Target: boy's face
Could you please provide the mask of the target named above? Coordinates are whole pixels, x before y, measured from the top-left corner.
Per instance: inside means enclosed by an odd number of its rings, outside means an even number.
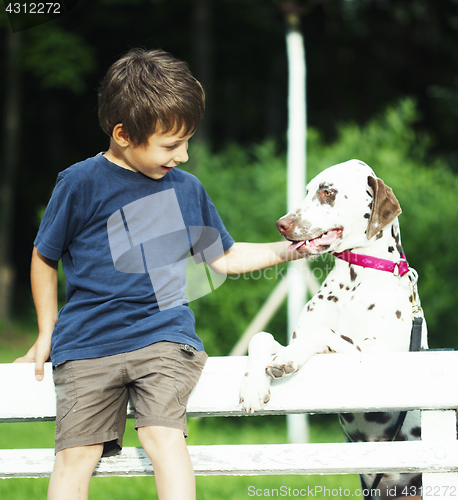
[[[146,145],[135,145],[131,143],[123,150],[122,159],[123,167],[143,174],[155,180],[160,179],[175,167],[188,161],[188,143],[193,134],[183,135],[182,131],[175,131],[165,133],[158,131],[150,136]]]

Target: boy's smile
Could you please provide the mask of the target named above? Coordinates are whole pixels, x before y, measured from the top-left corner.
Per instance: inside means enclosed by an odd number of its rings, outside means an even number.
[[[162,178],[175,167],[188,161],[188,143],[193,134],[183,135],[182,130],[164,133],[160,131],[156,132],[149,137],[147,144],[135,145],[122,130],[122,125],[118,124],[113,131],[112,139],[110,145],[110,149],[103,155],[109,160],[121,167],[136,172],[140,172],[148,177],[157,180]]]

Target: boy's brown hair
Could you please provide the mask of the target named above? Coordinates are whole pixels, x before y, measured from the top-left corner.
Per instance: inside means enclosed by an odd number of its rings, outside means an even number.
[[[111,66],[102,81],[99,93],[99,119],[102,129],[111,137],[113,129],[118,123],[122,123],[124,130],[135,145],[147,144],[149,136],[159,130],[164,133],[183,131],[183,136],[193,133],[202,119],[205,105],[205,96],[201,85],[191,74],[186,63],[176,59],[170,53],[160,50],[133,49]]]

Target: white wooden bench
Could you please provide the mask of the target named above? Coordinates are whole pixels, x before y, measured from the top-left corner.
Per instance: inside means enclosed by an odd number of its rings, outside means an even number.
[[[301,413],[326,413],[422,409],[422,440],[417,442],[306,444],[232,445],[189,446],[196,475],[247,475],[328,474],[355,474],[365,472],[423,472],[424,498],[458,498],[458,443],[456,439],[456,412],[458,405],[458,352],[432,351],[375,355],[348,355],[344,354],[316,355],[296,374],[273,383],[271,400],[262,412],[251,418],[258,418],[262,415]],[[51,368],[47,363],[44,382],[35,382],[32,364],[0,364],[0,422],[26,422],[55,419],[55,402]],[[201,379],[190,397],[188,416],[245,416],[238,403],[240,382],[245,373],[246,357],[214,357],[209,359]],[[26,478],[49,477],[53,466],[54,454],[52,449],[0,449],[0,478]],[[94,476],[137,476],[153,474],[151,464],[141,448],[124,448],[120,455],[102,459],[94,472]]]

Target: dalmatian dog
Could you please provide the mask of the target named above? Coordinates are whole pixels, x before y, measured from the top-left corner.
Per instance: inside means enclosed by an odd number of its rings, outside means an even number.
[[[401,208],[391,189],[378,177],[368,165],[358,160],[351,160],[325,169],[308,184],[306,197],[298,207],[277,221],[277,229],[291,244],[289,249],[302,253],[306,259],[313,259],[327,253],[336,255],[335,265],[318,292],[303,308],[289,346],[281,346],[268,332],[257,333],[250,342],[247,368],[240,392],[241,404],[246,411],[252,413],[259,411],[270,398],[269,386],[272,378],[280,378],[297,371],[316,353],[397,352],[409,351],[412,323],[412,312],[414,304],[422,317],[416,286],[415,272],[409,268],[402,250],[398,218]],[[339,420],[348,441],[372,441],[415,440],[421,438],[420,415],[418,411],[409,411],[399,429],[400,413],[339,414]],[[421,476],[412,474],[384,474],[381,478],[374,474],[361,476],[362,488],[369,488],[376,483],[380,499],[420,495]],[[427,349],[426,323],[422,322],[421,349]]]

